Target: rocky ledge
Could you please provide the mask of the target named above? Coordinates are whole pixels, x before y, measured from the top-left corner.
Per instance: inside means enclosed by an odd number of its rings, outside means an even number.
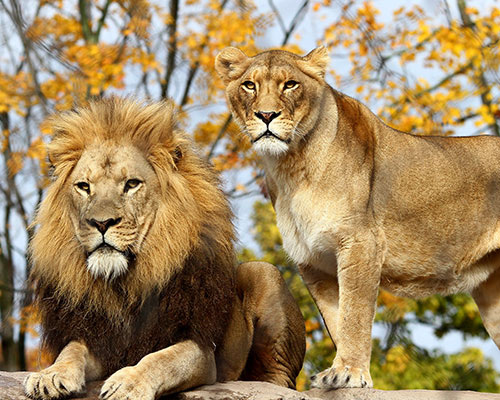
[[[500,394],[481,393],[465,391],[400,390],[396,391],[386,391],[374,389],[343,389],[326,391],[315,389],[303,392],[299,392],[263,382],[249,382],[235,381],[237,382],[218,383],[213,385],[200,387],[190,391],[166,397],[162,400],[245,400],[249,399],[256,400],[500,400]],[[29,400],[23,393],[22,383],[28,372],[0,372],[0,400]],[[73,399],[88,400],[98,400],[99,390],[102,382],[93,382],[88,385],[87,392],[83,395]]]

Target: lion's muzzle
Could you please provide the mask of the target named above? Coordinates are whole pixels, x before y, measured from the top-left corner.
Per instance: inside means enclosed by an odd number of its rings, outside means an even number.
[[[87,222],[90,226],[95,227],[98,231],[104,235],[108,229],[112,226],[117,225],[121,220],[121,218],[109,218],[105,220],[99,221],[101,220],[91,219],[87,220]]]
[[[121,236],[116,237],[116,233],[113,227],[117,228],[123,218],[103,218],[99,219],[91,218],[86,219],[87,226],[94,232],[91,236],[94,236],[93,245],[88,249],[87,262],[87,268],[95,279],[100,278],[110,281],[127,272],[130,262],[135,258],[132,252],[127,248],[123,249],[116,240]]]

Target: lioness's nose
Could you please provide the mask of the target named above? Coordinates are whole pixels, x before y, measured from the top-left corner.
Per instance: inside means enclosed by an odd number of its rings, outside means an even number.
[[[95,219],[93,219],[87,220],[88,224],[94,227],[100,232],[103,234],[107,231],[109,227],[116,225],[121,221],[121,218],[110,218],[108,219],[103,221],[99,221]]]
[[[270,111],[271,112],[257,111],[259,112],[255,112],[255,115],[265,123],[268,124],[274,119],[280,115],[281,113],[282,112],[278,112]]]

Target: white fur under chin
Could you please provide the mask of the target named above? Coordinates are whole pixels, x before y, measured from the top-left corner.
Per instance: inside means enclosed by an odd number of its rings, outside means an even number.
[[[128,271],[128,260],[123,254],[113,249],[104,248],[94,251],[87,259],[87,267],[94,278],[102,278],[105,280],[112,280]]]
[[[272,137],[267,137],[259,140],[253,144],[253,147],[259,155],[267,156],[271,156],[278,157],[284,155],[288,150],[288,145],[282,141]]]

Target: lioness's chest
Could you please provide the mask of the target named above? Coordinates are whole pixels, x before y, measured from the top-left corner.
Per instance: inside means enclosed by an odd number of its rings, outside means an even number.
[[[326,272],[334,273],[336,269],[336,261],[334,243],[333,239],[336,225],[335,218],[335,213],[333,205],[321,196],[315,195],[314,191],[298,189],[292,194],[279,194],[276,199],[275,206],[278,227],[282,236],[284,249],[296,264],[312,264]]]

